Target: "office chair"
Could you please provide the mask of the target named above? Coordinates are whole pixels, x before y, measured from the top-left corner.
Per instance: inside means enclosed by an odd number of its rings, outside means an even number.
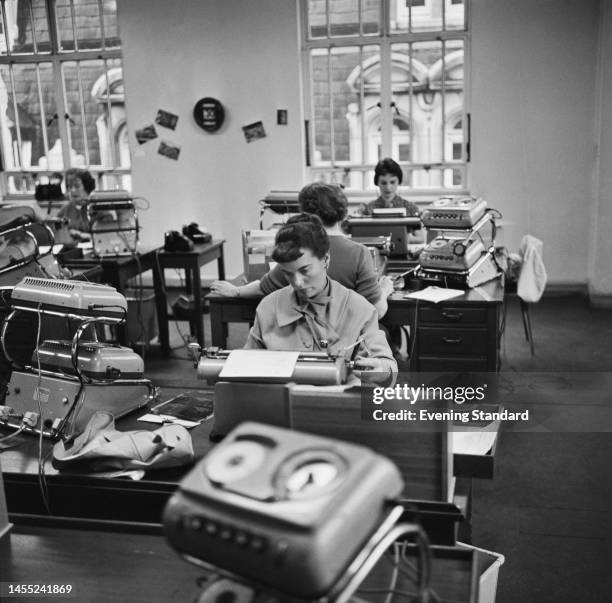
[[[535,348],[529,308],[530,304],[536,303],[540,300],[545,288],[547,280],[547,275],[542,256],[543,242],[532,235],[525,235],[521,241],[518,254],[511,254],[509,260],[515,267],[515,279],[510,278],[507,282],[507,292],[516,292],[519,299],[525,337],[529,344],[531,355],[535,356]]]

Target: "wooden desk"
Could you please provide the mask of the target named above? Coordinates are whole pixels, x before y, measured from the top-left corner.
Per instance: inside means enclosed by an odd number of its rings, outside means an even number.
[[[504,292],[500,280],[496,279],[474,289],[467,290],[464,295],[438,304],[426,303],[404,298],[405,292],[395,292],[388,298],[388,311],[381,322],[386,325],[411,325],[414,338],[410,364],[411,370],[436,372],[441,371],[499,371],[500,318]],[[227,346],[228,323],[235,322],[253,323],[260,298],[228,298],[209,294],[207,298],[210,306],[212,345],[223,348]]]
[[[183,269],[186,274],[186,285],[187,293],[193,294],[194,300],[193,317],[190,321],[191,332],[196,335],[198,343],[202,346],[204,345],[204,338],[202,318],[203,308],[202,290],[200,270],[203,266],[216,259],[219,279],[225,280],[224,256],[223,251],[224,240],[213,240],[210,244],[196,245],[192,251],[178,252],[168,252],[161,250],[157,252],[157,265],[154,271],[154,280],[159,330],[159,339],[162,350],[165,355],[169,355],[170,350],[169,341],[167,299],[164,270],[168,268]]]
[[[102,269],[101,281],[114,287],[123,294],[128,287],[128,280],[143,273],[153,269],[155,265],[156,252],[158,248],[154,247],[151,247],[142,249],[133,255],[125,256],[113,256],[98,258],[90,253],[86,254],[81,258],[70,258],[64,261],[63,265],[70,268],[84,268],[99,265]]]
[[[102,272],[99,278],[100,282],[108,284],[114,287],[121,293],[125,295],[129,280],[152,269],[155,275],[156,255],[157,248],[151,247],[142,249],[134,255],[124,256],[113,256],[99,258],[90,253],[85,255],[81,258],[69,258],[62,264],[66,267],[77,270],[82,270],[96,266],[100,266]],[[117,325],[117,337],[120,343],[127,344],[127,331],[125,323]]]
[[[0,544],[0,566],[2,570],[2,589],[0,597],[8,597],[9,587],[19,585],[71,585],[71,594],[44,596],[51,598],[83,602],[120,601],[151,603],[196,601],[201,590],[199,583],[209,576],[208,572],[182,560],[161,535],[109,531],[108,526],[90,530],[85,526],[69,528],[56,521],[47,526],[15,526],[9,538]],[[478,594],[477,578],[484,568],[475,551],[465,548],[432,546],[431,587],[443,601],[474,601]],[[392,563],[384,559],[376,564],[361,587],[383,589],[383,594],[368,595],[367,601],[380,602],[391,580]],[[400,590],[415,590],[414,580],[400,574],[396,587]],[[406,556],[412,559],[415,554],[414,547],[406,550]],[[26,600],[42,600],[42,597],[19,595]],[[212,600],[235,600],[221,596]]]
[[[127,522],[159,525],[163,509],[168,499],[190,467],[156,470],[148,472],[143,480],[109,479],[90,474],[60,472],[53,468],[50,459],[52,443],[43,439],[42,457],[44,461],[44,472],[50,509],[54,516],[99,521]],[[14,439],[18,446],[2,452],[2,464],[8,509],[12,522],[21,523],[29,518],[46,516],[38,475],[38,438],[21,434]],[[432,479],[427,474],[422,485],[405,492],[410,500],[407,520],[420,520],[426,528],[432,540],[440,544],[454,544],[456,523],[461,518],[461,512],[455,505],[443,502],[436,491],[431,489]],[[376,439],[376,430],[370,424],[362,423],[370,434],[367,445],[372,444],[377,451],[399,462],[404,472],[411,472],[406,477],[407,482],[415,484],[424,471],[437,470],[436,459],[409,458],[402,446],[402,439],[395,436],[389,440],[383,433]],[[209,439],[212,423],[211,419],[191,430],[196,459],[202,458],[213,446]],[[326,414],[328,435],[342,439],[351,439],[355,434],[345,434],[343,420],[332,412]],[[117,428],[122,431],[137,429],[153,429],[157,426],[135,420],[140,413],[135,413],[117,421]],[[295,421],[312,424],[321,418],[308,412],[302,403]],[[180,392],[180,388],[164,388],[162,398],[167,399]],[[317,401],[309,403],[314,410]]]

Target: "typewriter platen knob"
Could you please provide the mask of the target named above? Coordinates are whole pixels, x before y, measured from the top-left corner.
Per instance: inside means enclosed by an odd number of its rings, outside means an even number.
[[[199,344],[195,342],[190,342],[187,346],[188,351],[191,355],[194,362],[194,368],[197,368],[198,364],[200,358],[201,348]]]

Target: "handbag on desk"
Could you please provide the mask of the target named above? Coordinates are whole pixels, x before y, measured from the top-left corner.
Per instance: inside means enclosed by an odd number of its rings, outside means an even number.
[[[183,426],[172,424],[166,424],[152,431],[140,430],[121,432],[116,430],[114,416],[109,412],[97,411],[88,422],[82,434],[68,442],[58,441],[53,448],[53,465],[56,469],[101,471],[116,470],[144,470],[179,466],[192,463],[194,459],[194,454],[191,436]]]

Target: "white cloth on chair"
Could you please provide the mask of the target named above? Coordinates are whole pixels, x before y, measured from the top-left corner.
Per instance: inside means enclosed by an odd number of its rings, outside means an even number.
[[[530,303],[538,302],[542,296],[547,282],[547,275],[542,256],[543,242],[539,239],[531,235],[525,235],[522,239],[520,244],[519,253],[522,259],[522,263],[517,285],[517,295],[524,301]]]

